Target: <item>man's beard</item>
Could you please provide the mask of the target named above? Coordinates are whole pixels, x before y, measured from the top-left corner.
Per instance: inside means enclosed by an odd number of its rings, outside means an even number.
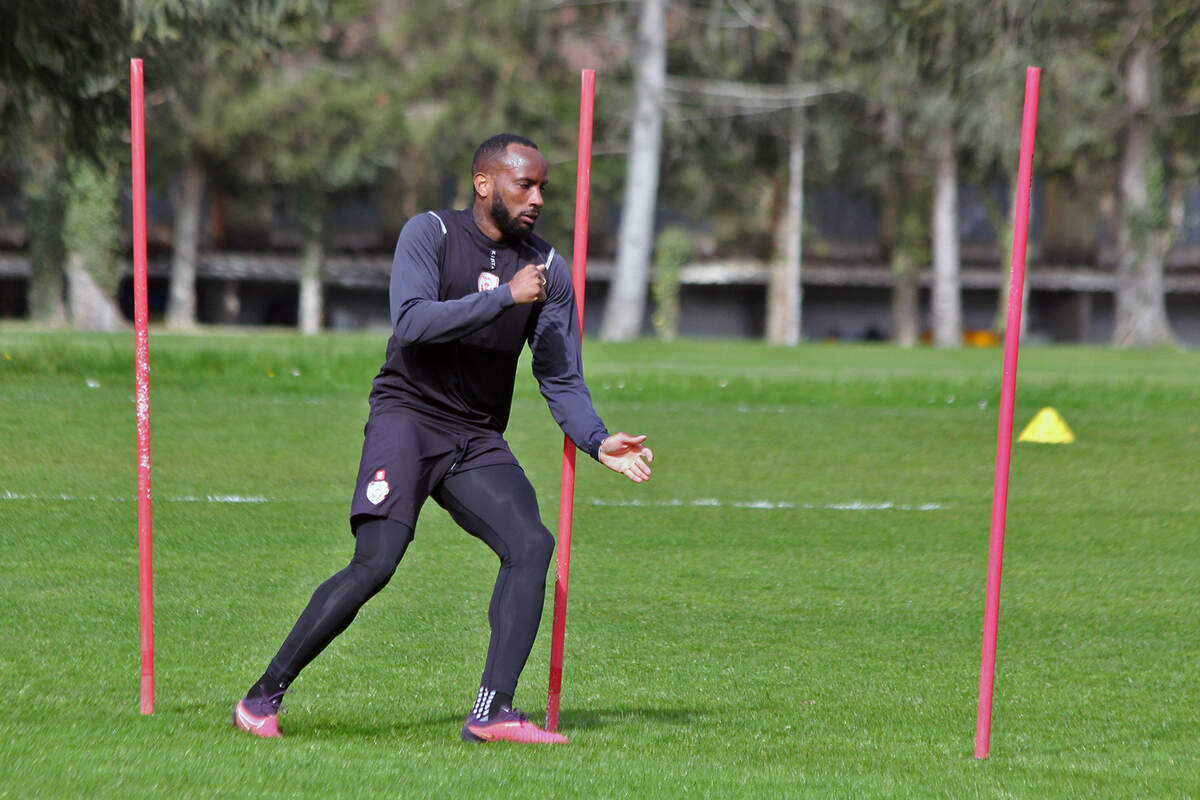
[[[498,196],[493,199],[489,211],[490,215],[497,228],[505,239],[522,239],[532,231],[532,226],[527,226],[512,215]]]

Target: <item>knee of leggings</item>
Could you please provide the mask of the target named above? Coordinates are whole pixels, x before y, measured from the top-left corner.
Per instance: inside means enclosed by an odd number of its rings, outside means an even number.
[[[368,558],[364,558],[356,554],[350,564],[350,568],[355,574],[359,581],[365,584],[373,594],[384,587],[390,580],[396,569],[398,564],[390,558],[376,556]]]
[[[530,529],[522,538],[519,546],[510,551],[510,561],[515,566],[544,572],[549,565],[555,546],[554,536],[542,525],[538,524]]]

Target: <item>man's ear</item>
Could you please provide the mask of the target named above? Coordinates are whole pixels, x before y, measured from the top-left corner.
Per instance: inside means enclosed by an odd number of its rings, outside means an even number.
[[[476,172],[473,176],[474,191],[476,195],[483,198],[487,198],[490,194],[491,184],[490,178],[487,173],[481,172]]]

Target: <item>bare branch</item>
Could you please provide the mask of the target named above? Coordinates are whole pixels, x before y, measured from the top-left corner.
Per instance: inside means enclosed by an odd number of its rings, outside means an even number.
[[[753,10],[742,0],[729,0],[730,5],[739,18],[743,20],[748,26],[761,30],[766,30],[768,27],[768,22],[764,17]]]
[[[789,85],[781,84],[759,84],[720,80],[683,78],[668,76],[664,87],[671,93],[684,98],[700,98],[709,104],[762,110],[791,108],[811,105],[820,97],[841,93],[843,89],[830,85],[806,84]]]

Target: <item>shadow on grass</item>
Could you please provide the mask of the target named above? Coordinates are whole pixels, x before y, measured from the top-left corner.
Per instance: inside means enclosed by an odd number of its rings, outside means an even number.
[[[281,718],[281,726],[287,734],[289,727],[300,737],[316,740],[355,738],[370,739],[386,738],[409,739],[444,739],[448,730],[457,733],[465,718],[465,714],[441,715],[410,721],[391,715],[367,716],[336,715],[327,713],[305,715],[306,720]],[[564,732],[599,729],[629,724],[637,726],[646,725],[680,726],[693,724],[710,714],[697,709],[663,708],[621,708],[617,709],[593,709],[561,712],[560,717],[560,729]],[[543,720],[542,713],[535,713],[532,718],[540,725]]]
[[[620,709],[606,709],[570,710],[560,712],[560,723],[562,728],[591,729],[628,724],[689,725],[709,715],[707,712],[697,709],[675,708],[622,708]]]

